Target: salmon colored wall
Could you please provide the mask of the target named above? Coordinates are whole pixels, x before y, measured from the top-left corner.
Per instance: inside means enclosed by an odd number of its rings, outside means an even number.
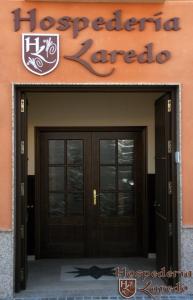
[[[182,84],[182,158],[183,192],[183,224],[193,224],[193,186],[192,182],[193,174],[193,141],[192,137],[193,127],[193,41],[192,33],[193,21],[193,3],[188,1],[159,4],[99,4],[47,3],[1,0],[0,35],[0,64],[1,68],[0,83],[0,139],[1,143],[0,150],[0,229],[11,229],[11,216],[12,196],[11,192],[12,182],[11,156],[12,150],[11,111],[12,113],[12,82],[24,83],[55,83],[60,82],[64,83],[75,82],[89,83],[96,82],[116,82],[135,83],[139,82],[150,83],[170,83],[177,82]],[[16,33],[13,29],[13,18],[11,11],[20,7],[25,17],[29,9],[37,8],[39,18],[49,15],[58,18],[65,15],[70,16],[85,16],[91,19],[100,16],[111,19],[113,11],[122,9],[123,19],[131,17],[150,17],[155,13],[160,11],[164,12],[163,18],[177,16],[181,17],[181,30],[176,32],[169,32],[163,31],[155,32],[150,25],[147,30],[143,32],[136,31],[128,32],[124,31],[114,32],[100,31],[96,32],[91,29],[87,29],[81,32],[77,38],[73,40],[71,30],[60,32],[49,30],[49,32],[60,33],[61,51],[60,63],[56,70],[48,75],[41,77],[32,74],[24,67],[21,57],[21,33],[30,31],[26,21],[22,26],[22,30]],[[136,63],[125,64],[120,57],[115,65],[116,69],[112,76],[104,78],[94,76],[77,63],[63,59],[63,55],[73,54],[80,49],[80,44],[90,38],[94,39],[94,44],[89,54],[100,49],[107,49],[111,50],[118,49],[134,49],[140,52],[144,51],[144,45],[150,42],[155,43],[155,52],[167,49],[172,52],[172,57],[166,64],[140,64]],[[109,71],[112,66],[108,63],[103,65],[93,65],[100,72]],[[38,26],[37,32],[41,32]]]

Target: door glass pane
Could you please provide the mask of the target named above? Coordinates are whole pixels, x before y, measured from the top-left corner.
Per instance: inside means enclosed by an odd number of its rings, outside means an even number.
[[[133,172],[133,166],[119,166],[118,171],[118,178],[119,186],[119,190],[129,190],[133,189],[134,185]]]
[[[49,190],[52,191],[64,191],[64,167],[49,167]]]
[[[100,163],[103,164],[115,164],[115,144],[116,146],[115,140],[100,140]]]
[[[83,215],[83,193],[68,193],[67,197],[68,205],[68,215]]]
[[[115,167],[103,166],[101,167],[100,168],[100,189],[103,190],[116,190],[116,169]]]
[[[128,164],[133,163],[134,155],[134,140],[130,140],[124,139],[126,140],[118,140],[118,163],[121,164]]]
[[[134,194],[132,191],[128,193],[119,193],[118,202],[118,215],[122,215],[127,216],[134,215],[135,208],[134,205]]]
[[[63,216],[65,213],[65,209],[64,194],[62,193],[49,193],[49,212],[50,216]]]
[[[100,214],[103,216],[111,216],[116,215],[116,194],[114,193],[101,193],[100,196]]]
[[[83,160],[83,147],[82,140],[68,140],[67,143],[67,163],[70,164],[82,164]]]
[[[64,164],[64,141],[62,140],[49,140],[49,164]]]
[[[68,167],[67,170],[67,182],[68,190],[83,190],[83,168],[81,167]]]

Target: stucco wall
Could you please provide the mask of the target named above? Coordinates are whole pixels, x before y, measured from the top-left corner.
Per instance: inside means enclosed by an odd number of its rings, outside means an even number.
[[[11,209],[12,203],[11,196],[12,171],[11,166],[12,136],[11,132],[12,82],[32,83],[37,82],[41,83],[74,82],[90,83],[95,82],[116,82],[130,83],[145,82],[150,83],[163,82],[178,82],[182,84],[182,163],[183,193],[183,224],[193,224],[193,204],[192,200],[193,186],[191,182],[193,166],[192,154],[193,150],[192,130],[193,126],[192,110],[193,112],[192,91],[193,66],[192,62],[193,44],[192,38],[193,6],[192,2],[167,2],[163,4],[89,4],[47,3],[16,1],[1,0],[1,24],[0,31],[1,39],[0,44],[1,71],[0,83],[1,91],[0,106],[4,109],[0,110],[0,135],[2,146],[0,152],[0,168],[3,174],[0,178],[0,194],[4,196],[0,200],[0,228],[5,229],[11,228]],[[151,25],[144,31],[135,30],[128,32],[124,30],[120,31],[93,31],[90,27],[80,33],[77,38],[73,40],[71,29],[60,32],[60,63],[56,70],[46,76],[39,77],[27,71],[22,62],[21,55],[21,33],[30,31],[28,22],[22,22],[20,31],[14,33],[12,11],[17,8],[22,8],[22,16],[26,16],[26,12],[36,7],[38,20],[48,15],[58,18],[64,15],[75,16],[86,16],[91,19],[101,15],[106,18],[112,18],[113,11],[121,8],[123,19],[134,16],[138,18],[149,17],[158,12],[162,12],[163,19],[176,16],[180,17],[181,30],[175,31],[167,31],[163,30],[156,32]],[[153,63],[149,64],[139,64],[135,62],[127,65],[120,56],[115,65],[115,72],[109,77],[98,77],[90,73],[78,63],[63,58],[64,55],[72,54],[79,50],[82,42],[90,38],[93,38],[93,47],[85,55],[85,59],[89,59],[91,53],[99,49],[134,49],[139,53],[144,50],[144,45],[150,42],[154,43],[154,49],[156,53],[167,48],[172,54],[171,60],[164,64]],[[110,70],[112,65],[108,63],[93,65],[97,71],[104,72]],[[38,21],[36,32],[41,32]],[[46,32],[56,33],[55,28]]]
[[[193,113],[192,90],[193,66],[192,62],[193,44],[192,36],[193,10],[193,3],[189,1],[168,2],[161,4],[94,4],[51,3],[29,2],[21,1],[1,0],[0,54],[1,66],[0,86],[1,90],[0,106],[4,109],[0,110],[0,139],[3,146],[0,150],[0,168],[3,174],[0,178],[0,194],[4,195],[0,200],[0,229],[10,229],[12,224],[11,215],[11,184],[12,180],[11,161],[12,142],[11,131],[12,82],[34,83],[80,82],[84,83],[111,82],[135,83],[140,82],[148,83],[155,82],[170,83],[177,82],[182,84],[182,161],[183,195],[183,223],[187,225],[193,224],[193,203],[192,199],[193,187],[191,182],[193,166],[192,154],[193,150],[192,130],[193,126],[192,111]],[[73,39],[71,29],[59,32],[54,28],[45,32],[60,33],[60,60],[58,68],[48,75],[39,77],[31,73],[24,67],[21,57],[21,33],[30,31],[28,22],[22,22],[20,31],[14,33],[13,18],[11,12],[18,8],[22,8],[22,16],[26,17],[30,9],[36,8],[38,21],[36,30],[37,34],[42,32],[39,26],[39,20],[45,16],[51,15],[57,19],[64,15],[73,16],[86,16],[91,19],[101,16],[110,19],[115,10],[121,9],[123,20],[134,16],[138,18],[149,17],[158,12],[162,12],[163,20],[175,16],[180,17],[181,30],[175,31],[157,31],[150,25],[143,31],[134,30],[128,32],[124,30],[120,31],[93,31],[90,27],[80,32],[77,38]],[[89,59],[91,53],[100,49],[121,49],[125,50],[134,49],[139,53],[145,50],[144,45],[150,42],[154,43],[154,49],[155,53],[165,49],[169,50],[172,54],[171,59],[164,64],[153,63],[149,64],[140,64],[136,62],[127,65],[120,56],[117,60],[114,73],[109,77],[98,77],[90,73],[78,63],[63,58],[64,55],[73,54],[80,49],[81,43],[90,38],[93,38],[93,46],[83,58]],[[94,65],[95,69],[100,72],[107,72],[113,67],[110,63]]]

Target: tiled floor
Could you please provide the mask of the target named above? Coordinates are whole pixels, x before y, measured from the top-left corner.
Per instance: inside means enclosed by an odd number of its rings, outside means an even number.
[[[127,270],[155,270],[155,262],[153,259],[135,258],[120,258],[112,259],[109,258],[105,259],[59,259],[32,261],[29,262],[29,272],[28,276],[27,289],[16,295],[15,299],[46,300],[114,300],[123,299],[118,292],[118,279],[114,276],[112,276],[112,268],[119,266],[127,267]],[[177,295],[172,294],[168,295],[156,295],[154,299],[180,299],[193,300],[193,296],[187,295]],[[131,299],[149,299],[151,298],[139,291]],[[152,286],[164,286],[163,282],[160,278],[152,279]],[[139,289],[145,286],[147,280],[137,279],[137,288]]]

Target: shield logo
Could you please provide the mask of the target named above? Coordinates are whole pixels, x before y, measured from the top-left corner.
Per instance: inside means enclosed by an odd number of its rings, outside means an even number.
[[[45,75],[53,71],[57,67],[59,60],[59,34],[26,34],[26,33],[22,35],[22,56],[23,62],[26,68],[31,72],[35,74],[40,76]]]
[[[121,295],[123,297],[128,299],[133,297],[135,295],[136,291],[136,279],[119,279],[119,292]]]

